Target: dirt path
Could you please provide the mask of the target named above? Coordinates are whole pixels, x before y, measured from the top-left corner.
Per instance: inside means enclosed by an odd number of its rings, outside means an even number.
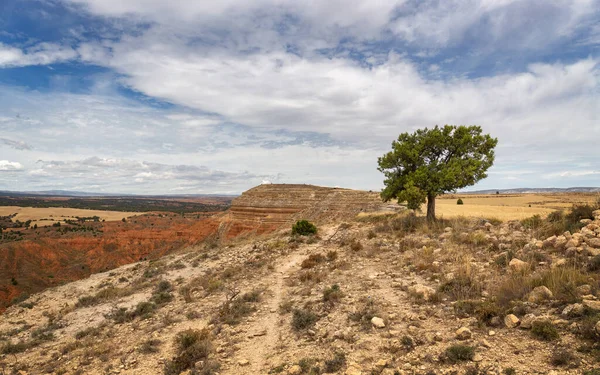
[[[280,315],[278,311],[282,298],[284,290],[284,283],[285,277],[293,267],[300,263],[305,256],[305,253],[295,253],[283,259],[277,266],[272,275],[268,279],[264,281],[269,287],[272,294],[269,299],[266,309],[260,313],[260,317],[250,324],[245,333],[246,337],[240,349],[236,354],[234,360],[234,365],[225,374],[229,373],[242,374],[266,374],[271,366],[269,359],[271,355],[275,352],[280,341],[280,327],[282,323],[280,320]],[[248,365],[242,365],[245,361],[249,361]]]

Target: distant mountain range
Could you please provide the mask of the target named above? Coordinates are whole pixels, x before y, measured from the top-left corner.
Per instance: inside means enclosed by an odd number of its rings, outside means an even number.
[[[0,191],[0,195],[9,196],[35,196],[58,197],[56,196],[65,197],[123,197],[146,198],[167,198],[171,197],[176,198],[185,198],[214,197],[233,197],[238,195],[230,194],[166,194],[146,195],[128,194],[106,193],[99,193],[61,190],[28,191],[16,192],[18,191]]]
[[[567,188],[524,188],[502,189],[495,189],[481,190],[460,192],[463,194],[496,194],[497,191],[501,194],[511,194],[534,193],[589,193],[600,192],[600,187],[571,187]]]

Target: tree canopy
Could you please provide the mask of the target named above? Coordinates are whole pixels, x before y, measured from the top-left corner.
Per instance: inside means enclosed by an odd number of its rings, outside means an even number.
[[[427,218],[435,221],[435,197],[440,194],[457,190],[474,184],[487,176],[486,172],[493,164],[495,155],[494,149],[498,141],[487,134],[483,135],[481,127],[477,126],[465,126],[447,125],[440,127],[436,126],[431,129],[426,128],[417,130],[413,133],[401,133],[397,140],[392,142],[392,150],[378,159],[379,169],[385,176],[385,187],[381,194],[385,202],[395,198],[400,202],[407,201],[409,209],[417,209],[427,200]]]

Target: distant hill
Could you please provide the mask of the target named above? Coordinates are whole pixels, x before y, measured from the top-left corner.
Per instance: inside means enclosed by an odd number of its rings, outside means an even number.
[[[468,191],[462,192],[459,194],[496,194],[497,191],[501,194],[511,194],[534,193],[589,193],[600,192],[600,187],[571,187],[567,188],[524,188],[502,189],[492,189],[484,190]]]
[[[33,191],[0,191],[0,195],[5,196],[34,196],[57,197],[125,197],[148,198],[190,198],[213,197],[235,197],[235,194],[169,194],[147,195],[128,194],[110,193],[81,192],[79,191],[55,190]]]

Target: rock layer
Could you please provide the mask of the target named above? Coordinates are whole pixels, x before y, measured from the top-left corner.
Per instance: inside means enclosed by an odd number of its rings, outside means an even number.
[[[233,238],[243,234],[261,234],[269,232],[300,219],[305,219],[317,222],[324,222],[330,220],[342,220],[352,218],[361,212],[377,211],[385,208],[378,193],[346,189],[321,187],[310,185],[272,184],[264,184],[251,189],[245,192],[239,197],[233,200],[225,221],[223,230],[225,238]]]

